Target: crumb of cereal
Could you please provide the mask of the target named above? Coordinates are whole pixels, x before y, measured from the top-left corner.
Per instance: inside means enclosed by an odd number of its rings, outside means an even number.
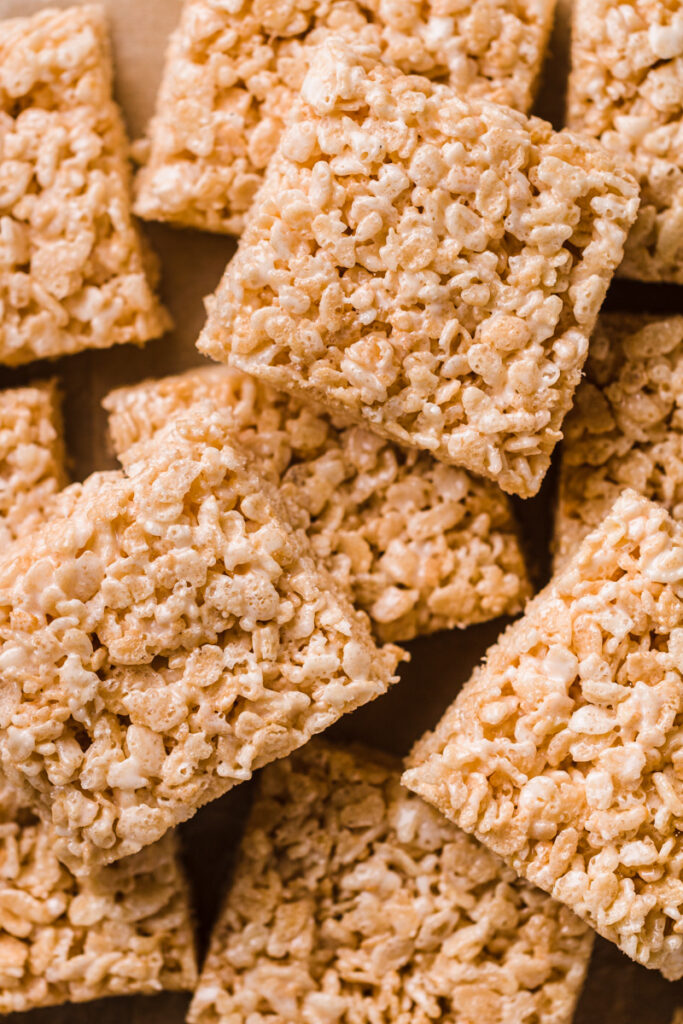
[[[143,244],[130,215],[128,148],[121,113],[112,99],[112,67],[104,13],[99,7],[88,6],[44,11],[30,17],[0,21],[0,339],[0,363],[12,365],[125,342],[141,343],[161,335],[171,322],[152,291],[157,275],[154,260]]]
[[[232,418],[201,404],[151,439],[131,448],[123,457],[126,473],[103,473],[66,492],[64,518],[52,518],[40,531],[13,544],[0,561],[0,659],[2,691],[0,706],[0,757],[10,780],[29,785],[37,810],[55,829],[54,851],[75,874],[133,854],[270,761],[285,756],[346,713],[387,691],[403,651],[373,643],[368,621],[317,562],[305,534],[291,525],[276,488],[264,479],[231,436]]]
[[[193,927],[188,888],[175,835],[171,833],[138,854],[78,880],[56,858],[51,829],[32,818],[29,811],[15,808],[11,814],[0,814],[0,1013],[7,1014],[64,1003],[76,1003],[118,995],[193,990],[197,979]]]
[[[59,393],[55,381],[0,391],[0,543],[4,548],[11,541],[32,531],[42,522],[54,504],[57,493],[66,485],[65,455]]]
[[[555,568],[565,565],[586,534],[599,525],[623,489],[630,488],[663,504],[676,520],[683,520],[683,316],[664,318],[644,315],[603,314],[592,337],[585,377],[576,392],[575,404],[565,420],[554,534]]]
[[[323,410],[276,391],[249,376],[226,367],[207,367],[117,390],[106,398],[113,448],[119,455],[201,400],[209,399],[219,408],[230,411],[241,442],[265,466],[287,502],[293,501],[293,514],[304,512],[303,523],[313,546],[337,581],[344,581],[356,605],[369,614],[376,635],[382,640],[405,641],[419,635],[519,613],[531,590],[510,500],[492,483],[436,461],[429,455],[402,448],[360,427],[326,415]]]
[[[598,138],[605,148],[627,161],[641,186],[641,202],[637,219],[628,238],[619,275],[640,280],[683,283],[683,10],[678,3],[662,0],[575,0],[573,11],[571,62],[567,114],[570,127]]]
[[[416,744],[402,782],[478,838],[520,874],[562,902],[631,958],[673,980],[683,977],[683,880],[683,787],[681,783],[683,740],[683,530],[662,507],[627,489],[598,528],[585,538],[573,558],[494,646],[435,729]]]
[[[486,101],[470,102],[418,75],[406,76],[334,38],[321,47],[304,84],[301,103],[271,163],[248,224],[216,295],[208,301],[209,319],[199,342],[201,352],[255,375],[274,386],[313,399],[402,444],[430,451],[437,458],[495,480],[504,490],[529,497],[539,489],[587,355],[588,339],[638,204],[636,182],[595,143]]]
[[[311,47],[332,31],[356,42],[377,46],[387,62],[447,83],[460,92],[529,110],[551,29],[555,0],[478,0],[445,8],[436,0],[420,4],[381,0],[298,0],[277,4],[251,0],[228,4],[221,0],[186,0],[178,29],[171,38],[156,114],[149,127],[149,141],[139,148],[146,162],[137,179],[136,212],[142,217],[239,235],[248,209],[274,151],[293,100],[303,80]]]
[[[264,772],[240,851],[236,873],[188,1014],[189,1024],[241,1024],[258,1019],[298,1020],[319,1024],[350,1020],[359,1023],[390,1020],[396,1024],[420,1024],[443,1019],[461,1023],[569,1024],[583,982],[593,941],[591,931],[565,908],[519,878],[490,853],[400,785],[400,762],[365,748],[340,749],[315,741]]]

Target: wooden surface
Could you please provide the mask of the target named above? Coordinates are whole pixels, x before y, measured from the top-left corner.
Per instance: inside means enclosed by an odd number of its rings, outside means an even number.
[[[214,288],[235,246],[230,239],[154,226],[148,233],[163,262],[163,296],[176,321],[175,332],[141,350],[125,346],[101,353],[86,353],[49,365],[37,363],[17,371],[0,371],[2,388],[57,372],[66,396],[66,425],[74,478],[81,479],[92,471],[115,466],[106,446],[106,421],[99,404],[109,389],[150,376],[175,372],[202,361],[193,345],[205,318],[201,299]],[[414,739],[434,724],[504,624],[499,621],[468,630],[435,636],[411,643],[412,661],[403,671],[402,680],[387,696],[345,718],[329,733],[330,737],[359,739],[402,755]],[[133,136],[140,133],[152,108],[167,36],[178,17],[181,0],[106,0],[112,23],[117,73],[117,90]],[[669,1024],[674,1007],[683,1004],[683,983],[669,984],[658,974],[633,964],[608,943],[598,940],[575,1024]],[[200,949],[202,954],[225,887],[250,798],[251,784],[245,784],[208,806],[180,830],[194,892]],[[40,1024],[181,1024],[189,998],[171,993],[161,996],[118,999],[12,1015],[7,1021]],[[517,502],[539,584],[547,578],[553,491],[552,469],[539,497],[529,502]],[[537,111],[561,126],[567,46],[568,0],[560,0],[559,17]],[[659,312],[683,311],[683,288],[614,283],[606,301],[609,308]],[[48,5],[38,0],[0,0],[0,18],[27,14]],[[68,0],[58,0],[49,6],[69,6]]]

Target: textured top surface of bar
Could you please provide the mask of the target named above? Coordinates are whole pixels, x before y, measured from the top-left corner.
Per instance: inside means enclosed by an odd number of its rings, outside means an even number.
[[[4,546],[13,539],[31,532],[43,521],[59,490],[66,485],[65,457],[59,399],[55,382],[0,391],[0,542]]]
[[[16,543],[0,564],[0,675],[3,697],[0,719],[0,752],[7,771],[30,784],[40,812],[57,827],[56,852],[72,870],[119,859],[156,840],[168,829],[272,759],[287,754],[348,711],[386,691],[401,652],[372,643],[367,617],[357,612],[313,558],[305,534],[290,527],[276,492],[253,470],[230,440],[229,421],[214,410],[202,408],[127,454],[129,476],[102,473],[76,488],[65,518],[51,521],[37,534]]]
[[[210,308],[200,347],[203,352],[263,378],[280,389],[300,392],[346,413],[400,443],[425,449],[439,458],[496,480],[506,490],[528,496],[539,488],[585,359],[589,335],[638,205],[636,183],[591,140],[553,131],[546,123],[485,102],[468,103],[443,86],[396,72],[332,39],[319,49],[303,90],[304,102],[281,142],[240,243]]]
[[[20,821],[0,822],[0,1013],[10,1013],[67,1002],[80,1002],[115,995],[192,989],[196,982],[193,931],[186,883],[182,873],[176,839],[171,833],[135,856],[106,867],[86,879],[77,880],[55,857],[50,829],[42,823]]]
[[[466,625],[519,611],[530,589],[510,502],[495,485],[434,461],[430,456],[401,448],[363,429],[326,416],[319,407],[306,405],[230,368],[217,367],[190,371],[182,376],[154,380],[110,394],[104,404],[110,411],[110,434],[117,454],[158,430],[171,418],[205,397],[232,414],[241,442],[269,467],[287,502],[304,511],[303,523],[315,548],[338,582],[344,579],[356,603],[370,615],[375,633],[385,640],[407,640],[419,634]]]
[[[111,97],[112,71],[106,26],[101,8],[87,6],[60,11],[46,10],[32,17],[0,21],[0,306],[3,312],[0,328],[0,362],[13,364],[126,342],[142,342],[162,334],[169,322],[151,290],[148,274],[152,267],[130,215],[127,143],[120,113]]]
[[[254,0],[226,4],[220,0],[186,0],[179,28],[172,37],[155,117],[150,126],[150,154],[138,181],[137,212],[146,218],[168,220],[205,229],[239,233],[247,210],[279,138],[295,94],[302,83],[311,46],[331,30],[345,35],[351,42],[378,45],[386,60],[408,71],[448,81],[454,88],[471,96],[483,96],[525,110],[529,109],[551,27],[554,0],[478,0],[465,4],[428,0],[423,4],[378,0],[296,0],[275,4]]]
[[[619,273],[642,280],[683,282],[683,18],[683,10],[676,0],[576,0],[573,10],[572,63],[568,102],[569,125],[599,138],[606,147],[628,159],[642,187],[642,200],[637,220],[626,246],[625,258]]]
[[[564,908],[518,878],[495,857],[399,785],[399,764],[366,750],[341,751],[315,741],[289,759],[267,769],[242,845],[236,875],[187,1019],[193,1024],[241,1024],[248,1021],[365,1022],[391,1021],[395,1024],[426,1024],[437,1019],[462,1024],[569,1024],[593,941],[588,929]]]
[[[516,870],[566,904],[630,956],[674,979],[683,976],[683,759],[683,682],[683,532],[663,508],[626,490],[600,527],[584,540],[573,560],[528,607],[526,615],[505,633],[436,728],[416,745],[404,782],[506,859]]]
[[[618,314],[601,315],[591,341],[585,377],[577,390],[574,406],[565,421],[554,537],[556,567],[565,563],[587,533],[601,522],[623,489],[629,487],[665,505],[675,519],[683,520],[683,317],[660,318]]]

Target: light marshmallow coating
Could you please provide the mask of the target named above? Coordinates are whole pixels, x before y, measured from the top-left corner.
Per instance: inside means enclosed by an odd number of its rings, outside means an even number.
[[[570,1024],[592,947],[592,933],[571,913],[516,876],[495,857],[399,785],[399,763],[366,749],[342,750],[314,741],[290,758],[265,770],[241,847],[237,870],[188,1015],[189,1024],[261,1024],[353,1022],[357,1024],[429,1024],[434,1020],[462,1024]]]
[[[3,548],[16,537],[28,534],[40,525],[54,504],[57,494],[67,483],[60,403],[56,382],[52,381],[29,386],[0,391],[0,542]]]
[[[555,567],[560,567],[574,553],[583,537],[600,523],[619,495],[627,487],[663,504],[676,520],[683,520],[683,316],[660,318],[644,315],[602,314],[591,340],[585,376],[576,392],[575,403],[565,421],[554,532]]]
[[[112,67],[106,24],[101,7],[85,6],[62,10],[44,10],[32,17],[0,21],[0,362],[12,365],[125,342],[141,343],[162,334],[171,322],[153,294],[157,266],[145,250],[130,214],[128,147],[120,111],[112,99]]]
[[[237,251],[209,308],[209,320],[199,342],[201,352],[255,375],[278,388],[315,399],[390,438],[497,481],[504,490],[528,496],[538,491],[587,354],[588,338],[638,205],[636,182],[593,141],[553,131],[549,124],[485,102],[467,101],[417,75],[405,76],[335,39],[320,48],[303,87],[302,100],[271,164]]]
[[[284,756],[352,709],[386,691],[401,653],[396,647],[376,648],[367,622],[315,560],[304,533],[291,527],[276,491],[249,464],[230,438],[231,419],[202,406],[126,455],[126,473],[99,474],[65,493],[63,518],[52,519],[40,532],[14,544],[0,562],[0,756],[11,781],[28,784],[40,815],[55,827],[55,852],[76,874],[136,852],[272,759]]]
[[[405,641],[421,634],[458,627],[520,611],[531,591],[510,502],[495,485],[434,461],[430,456],[404,449],[338,417],[327,417],[319,406],[306,405],[242,373],[223,367],[210,367],[117,390],[105,399],[113,448],[119,455],[201,400],[207,400],[230,413],[240,440],[269,472],[294,516],[300,515],[313,547],[338,582],[343,580],[355,603],[369,614],[374,631],[382,640]]]
[[[674,980],[683,975],[683,531],[664,508],[629,490],[624,492],[599,528],[585,538],[577,553],[493,648],[436,728],[416,745],[402,781],[507,861],[520,874],[561,901],[632,958]]]
[[[571,70],[568,98],[568,121],[571,127],[597,137],[606,148],[627,160],[639,181],[642,195],[638,217],[627,242],[624,259],[619,275],[647,281],[683,282],[683,10],[677,0],[575,0],[573,11]]]
[[[137,180],[136,212],[144,218],[170,221],[207,230],[239,234],[305,74],[311,48],[331,31],[343,34],[350,42],[376,45],[389,63],[451,84],[456,89],[470,96],[482,96],[526,110],[530,107],[551,28],[555,0],[475,0],[466,4],[440,0],[419,3],[400,0],[281,0],[276,4],[263,0],[186,0],[178,28],[170,43],[155,116],[150,125],[146,163]]]

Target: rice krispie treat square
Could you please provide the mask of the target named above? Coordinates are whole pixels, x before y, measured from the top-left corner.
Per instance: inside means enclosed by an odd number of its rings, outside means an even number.
[[[627,160],[640,184],[642,199],[637,219],[627,241],[624,260],[619,275],[647,281],[683,282],[683,10],[677,0],[574,0],[571,57],[572,66],[568,96],[568,125],[598,138],[607,149]]]
[[[592,933],[572,913],[517,877],[494,856],[400,786],[400,763],[368,750],[340,750],[315,741],[288,759],[265,770],[241,847],[237,870],[188,1015],[189,1024],[243,1024],[266,1020],[281,1021],[425,1024],[437,1019],[462,1024],[570,1024],[592,947]]]
[[[494,646],[434,731],[415,746],[403,782],[506,860],[516,871],[566,905],[635,960],[673,980],[683,976],[683,531],[664,509],[630,490],[624,492],[599,528],[586,537],[574,557]]]
[[[104,403],[110,414],[110,434],[117,455],[160,428],[204,398],[230,413],[242,444],[265,466],[295,515],[300,514],[313,546],[337,581],[344,581],[356,604],[369,614],[374,631],[382,640],[406,641],[420,634],[458,627],[520,611],[531,590],[510,500],[493,484],[435,461],[431,456],[404,449],[340,418],[327,417],[320,407],[306,405],[238,371],[223,367],[208,367],[118,390],[109,395]]]
[[[497,481],[505,491],[528,496],[538,491],[585,359],[589,336],[638,204],[636,182],[594,143],[488,102],[469,102],[417,75],[406,76],[333,38],[320,48],[303,87],[302,102],[273,160],[237,252],[209,306],[209,320],[198,345],[204,353],[351,417],[389,438]]]
[[[30,386],[0,391],[0,543],[3,547],[17,536],[23,536],[35,529],[49,512],[57,494],[66,484],[65,455],[59,393],[55,380]]]
[[[345,35],[350,42],[375,45],[389,63],[451,84],[456,89],[471,96],[482,96],[525,110],[530,107],[551,28],[555,0],[478,0],[455,4],[432,0],[420,4],[389,0],[290,0],[276,4],[255,0],[227,4],[222,0],[186,0],[178,28],[171,40],[155,118],[151,121],[146,163],[137,180],[136,212],[142,217],[239,235],[248,209],[276,145],[306,71],[311,47],[331,31]]]
[[[44,11],[32,17],[0,21],[0,327],[0,362],[12,365],[125,342],[141,343],[162,334],[170,322],[152,291],[157,271],[130,217],[128,146],[120,111],[112,99],[112,65],[104,13],[99,7],[88,6]]]
[[[591,342],[585,377],[577,389],[574,406],[565,421],[560,470],[554,541],[556,568],[562,565],[574,553],[583,537],[600,523],[624,488],[629,487],[664,505],[676,520],[683,520],[683,316],[664,318],[640,315],[608,314],[601,316]]]
[[[194,989],[197,978],[191,910],[176,837],[171,833],[146,850],[79,880],[72,875],[55,857],[51,830],[21,809],[18,821],[4,814],[0,829],[0,1013],[4,1014],[68,1002],[75,1003],[117,995]]]
[[[318,563],[303,532],[291,526],[278,493],[247,461],[231,436],[232,419],[205,405],[125,454],[126,473],[98,474],[62,499],[64,515],[12,546],[0,561],[0,755],[11,782],[28,785],[40,816],[55,828],[55,853],[76,873],[133,854],[270,761],[287,754],[350,710],[387,691],[402,651],[373,643],[368,621]]]

